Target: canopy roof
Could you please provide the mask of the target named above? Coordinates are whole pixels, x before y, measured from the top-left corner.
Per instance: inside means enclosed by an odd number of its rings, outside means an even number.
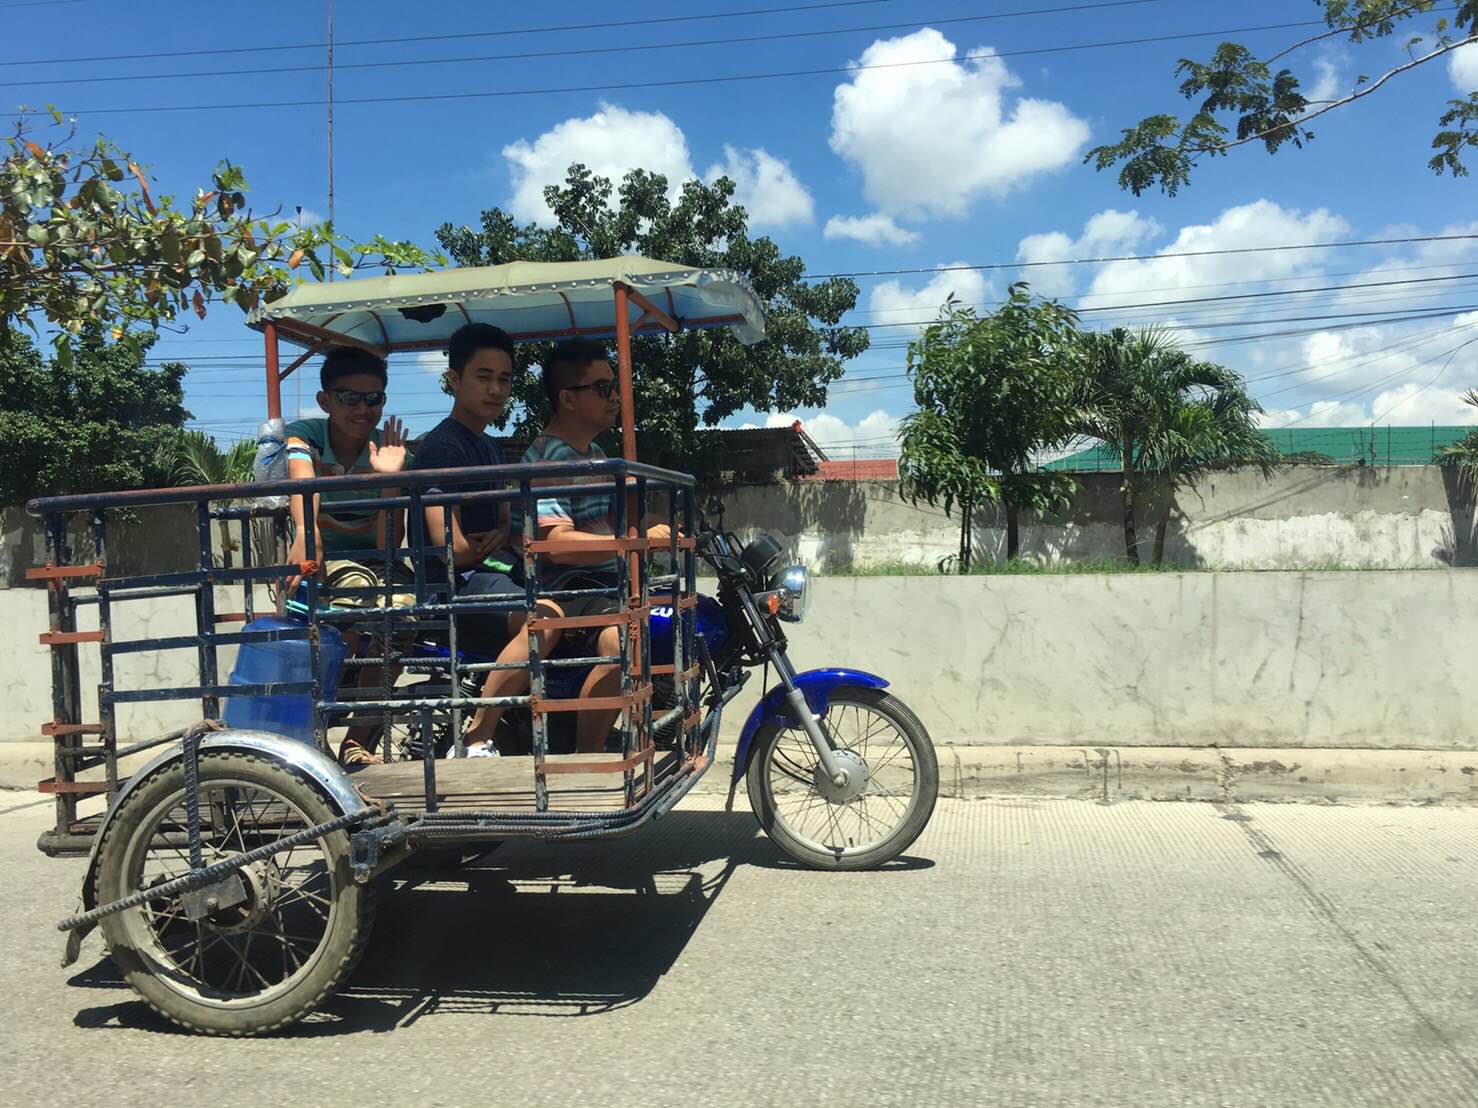
[[[745,279],[735,271],[700,269],[633,255],[587,262],[513,262],[500,265],[299,285],[281,299],[252,311],[247,322],[258,330],[273,322],[282,338],[304,347],[335,343],[362,346],[381,352],[443,348],[452,333],[468,322],[486,322],[502,328],[520,342],[580,336],[599,338],[616,334],[615,287],[622,284],[630,290],[631,333],[677,328],[729,327],[745,345],[764,338],[765,321],[762,303]]]

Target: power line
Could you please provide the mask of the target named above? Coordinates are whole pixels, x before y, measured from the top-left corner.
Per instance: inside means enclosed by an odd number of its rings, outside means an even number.
[[[1168,259],[1286,252],[1296,250],[1316,250],[1442,242],[1478,240],[1478,233],[1342,241],[1325,243],[1291,244],[1196,251],[1165,252],[1151,255],[1126,255],[1029,262],[966,264],[945,266],[905,268],[885,270],[839,272],[803,275],[802,279],[819,280],[838,278],[885,277],[969,271],[983,271],[1036,268],[1061,265],[1083,265],[1162,260]]]
[[[665,43],[586,47],[487,55],[401,59],[337,64],[336,70],[369,70],[413,66],[534,60],[741,45],[787,40],[894,31],[925,25],[938,26],[994,21],[1008,18],[1067,13],[1103,8],[1114,8],[1159,3],[1164,0],[1096,0],[1083,4],[940,19],[915,19],[905,22],[726,37]],[[0,88],[42,84],[69,85],[208,77],[214,78],[320,72],[326,69],[326,64],[246,68],[242,69],[77,77],[54,79],[42,77],[0,82]]]
[[[1311,322],[1321,320],[1354,318],[1385,315],[1390,314],[1390,309],[1386,308],[1379,311],[1355,312],[1335,312],[1299,317],[1276,317],[1257,321],[1265,323]],[[1166,330],[1206,330],[1247,325],[1246,318],[1213,322],[1194,322],[1161,324]],[[1437,313],[1434,317],[1478,310],[1478,304],[1441,306],[1419,311]],[[939,322],[933,319],[866,325],[861,328],[870,331],[900,327],[911,327]],[[1423,318],[1414,313],[1410,318]]]
[[[832,2],[678,16],[486,31],[338,41],[338,46],[400,45],[411,42],[461,40],[575,31],[598,30],[692,22],[763,15],[787,14],[890,3],[895,0],[832,0]],[[319,50],[327,46],[326,40],[317,42],[250,47],[207,48],[85,57],[70,57],[8,62],[9,65],[34,65],[241,54],[307,49]],[[50,0],[57,3],[83,2],[81,0]]]
[[[954,64],[985,59],[1043,55],[1157,43],[1317,25],[1324,26],[1316,20],[1266,25],[1017,50],[967,53],[958,57],[796,70],[617,83],[453,93],[347,98],[338,98],[337,104],[382,104],[440,102],[578,93],[630,91],[823,76],[850,75],[863,71],[906,68],[929,65]],[[188,111],[317,107],[326,103],[320,99],[69,109],[63,114],[72,115],[155,113]]]

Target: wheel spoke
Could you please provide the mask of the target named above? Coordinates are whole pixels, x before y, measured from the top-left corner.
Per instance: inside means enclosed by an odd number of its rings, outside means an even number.
[[[862,791],[845,803],[831,803],[815,785],[818,760],[808,736],[798,728],[787,728],[772,739],[763,785],[775,819],[785,831],[813,850],[834,856],[867,851],[891,839],[907,822],[918,791],[919,765],[910,733],[892,715],[863,703],[833,700],[826,719],[827,731],[839,750],[864,762],[870,775]],[[810,762],[803,796],[794,796],[799,769],[805,760]]]
[[[309,968],[334,927],[336,890],[327,842],[318,839],[234,872],[245,894],[235,902],[195,921],[187,916],[182,898],[148,900],[124,915],[132,942],[154,963],[174,968],[156,978],[187,1001],[225,1006],[278,993]],[[316,823],[286,795],[252,780],[224,779],[218,775],[202,779],[200,792],[206,861],[234,859],[264,843]],[[146,889],[190,873],[189,859],[178,839],[186,824],[182,786],[178,792],[163,795],[141,818],[123,847],[123,892]]]

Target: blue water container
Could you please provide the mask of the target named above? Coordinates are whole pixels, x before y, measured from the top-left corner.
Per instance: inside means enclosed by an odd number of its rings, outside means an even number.
[[[230,696],[225,701],[224,720],[229,728],[267,731],[312,744],[314,740],[311,692],[265,696]],[[311,656],[307,640],[278,640],[241,644],[229,685],[255,685],[311,681]],[[323,698],[331,699],[335,696],[340,673],[347,654],[347,647],[341,634],[331,626],[319,625],[320,678]],[[304,623],[270,615],[258,618],[245,627],[246,631],[301,629]]]

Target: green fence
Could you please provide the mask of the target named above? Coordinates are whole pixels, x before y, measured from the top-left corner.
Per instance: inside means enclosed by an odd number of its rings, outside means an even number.
[[[1465,426],[1432,426],[1425,427],[1370,426],[1362,427],[1268,429],[1262,432],[1288,461],[1321,464],[1392,466],[1433,464],[1439,449],[1462,439],[1475,428]],[[1077,472],[1120,471],[1120,460],[1113,451],[1101,446],[1095,446],[1042,465],[1042,469]]]

